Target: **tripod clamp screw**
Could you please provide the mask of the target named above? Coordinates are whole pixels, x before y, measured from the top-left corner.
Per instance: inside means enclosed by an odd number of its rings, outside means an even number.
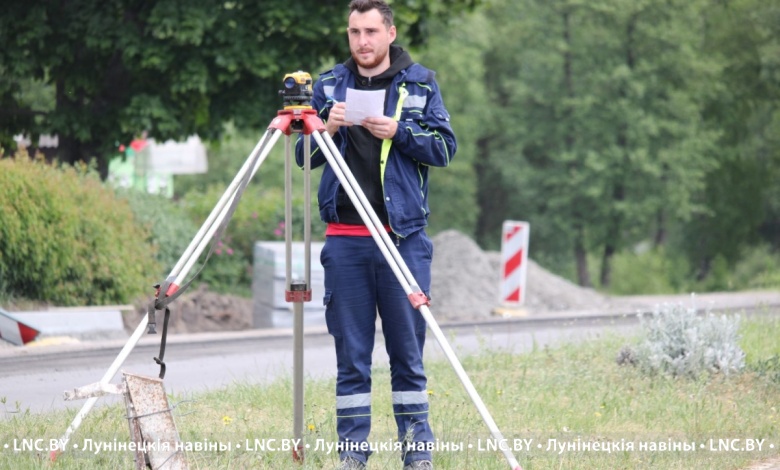
[[[290,282],[290,289],[285,291],[285,300],[288,302],[308,302],[312,300],[312,292],[309,288],[306,282],[302,281],[294,280]]]

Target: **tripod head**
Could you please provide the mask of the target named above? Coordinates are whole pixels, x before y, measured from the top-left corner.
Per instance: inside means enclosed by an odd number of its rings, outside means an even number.
[[[311,76],[308,72],[299,71],[286,74],[283,80],[284,88],[278,92],[283,98],[283,105],[284,109],[311,109],[311,98],[313,93],[312,88],[312,80]]]

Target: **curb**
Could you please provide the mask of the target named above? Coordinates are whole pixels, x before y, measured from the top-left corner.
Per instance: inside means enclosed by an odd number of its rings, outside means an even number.
[[[658,302],[652,304],[646,300],[654,297],[634,297],[644,300],[645,305],[637,304],[598,309],[530,313],[523,308],[518,314],[516,309],[505,309],[499,310],[504,315],[467,320],[442,321],[438,324],[442,330],[454,330],[468,328],[487,328],[492,327],[523,328],[560,325],[570,326],[579,323],[588,323],[610,321],[638,321],[640,316],[652,313],[658,306],[666,304],[683,304],[679,301],[690,296],[677,296],[677,302]],[[0,348],[0,358],[9,358],[23,356],[43,356],[76,350],[119,350],[124,346],[129,336],[117,339],[83,340],[68,336],[43,337],[24,346]],[[199,344],[228,342],[243,339],[271,340],[292,338],[294,334],[291,327],[232,331],[208,332],[181,334],[168,334],[167,344]],[[714,297],[720,294],[697,296],[698,298],[696,310],[700,315],[708,313],[727,313],[744,312],[751,315],[764,313],[771,314],[773,309],[780,310],[780,292],[757,292],[756,298],[744,301],[734,300],[723,306],[717,308],[712,301],[707,301],[706,297]],[[309,337],[329,336],[326,325],[304,326],[304,336]],[[160,335],[146,335],[138,342],[138,346],[160,344]],[[381,332],[381,327],[377,326],[377,333]],[[666,296],[662,298],[670,299],[675,296]]]

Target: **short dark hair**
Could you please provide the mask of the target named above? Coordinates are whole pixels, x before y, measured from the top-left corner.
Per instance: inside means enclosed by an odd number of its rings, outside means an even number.
[[[383,0],[352,0],[349,5],[349,15],[356,11],[360,13],[364,13],[374,9],[377,9],[383,17],[383,22],[389,29],[394,23],[393,12],[389,5]]]

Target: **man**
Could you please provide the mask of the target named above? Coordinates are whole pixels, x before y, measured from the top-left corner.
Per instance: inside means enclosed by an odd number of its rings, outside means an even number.
[[[319,113],[359,185],[382,222],[423,292],[429,295],[432,244],[425,231],[428,215],[428,170],[430,166],[447,167],[456,149],[456,141],[433,72],[414,62],[406,51],[392,44],[396,37],[392,11],[383,0],[354,0],[350,3],[347,28],[351,58],[320,76],[313,89],[312,105]],[[425,320],[411,303],[330,166],[325,165],[318,194],[321,219],[327,223],[326,240],[321,256],[325,278],[326,323],[336,345],[338,369],[336,390],[337,428],[343,469],[363,469],[371,452],[367,448],[371,419],[371,366],[377,312],[380,318],[390,364],[393,408],[403,451],[404,470],[432,469],[431,453],[422,449],[434,439],[428,420],[427,380],[422,359],[426,328]],[[347,88],[385,91],[385,116],[367,118],[358,124],[345,121]],[[327,162],[316,143],[312,141],[312,168]],[[303,163],[303,141],[299,139],[296,153],[299,166]]]

